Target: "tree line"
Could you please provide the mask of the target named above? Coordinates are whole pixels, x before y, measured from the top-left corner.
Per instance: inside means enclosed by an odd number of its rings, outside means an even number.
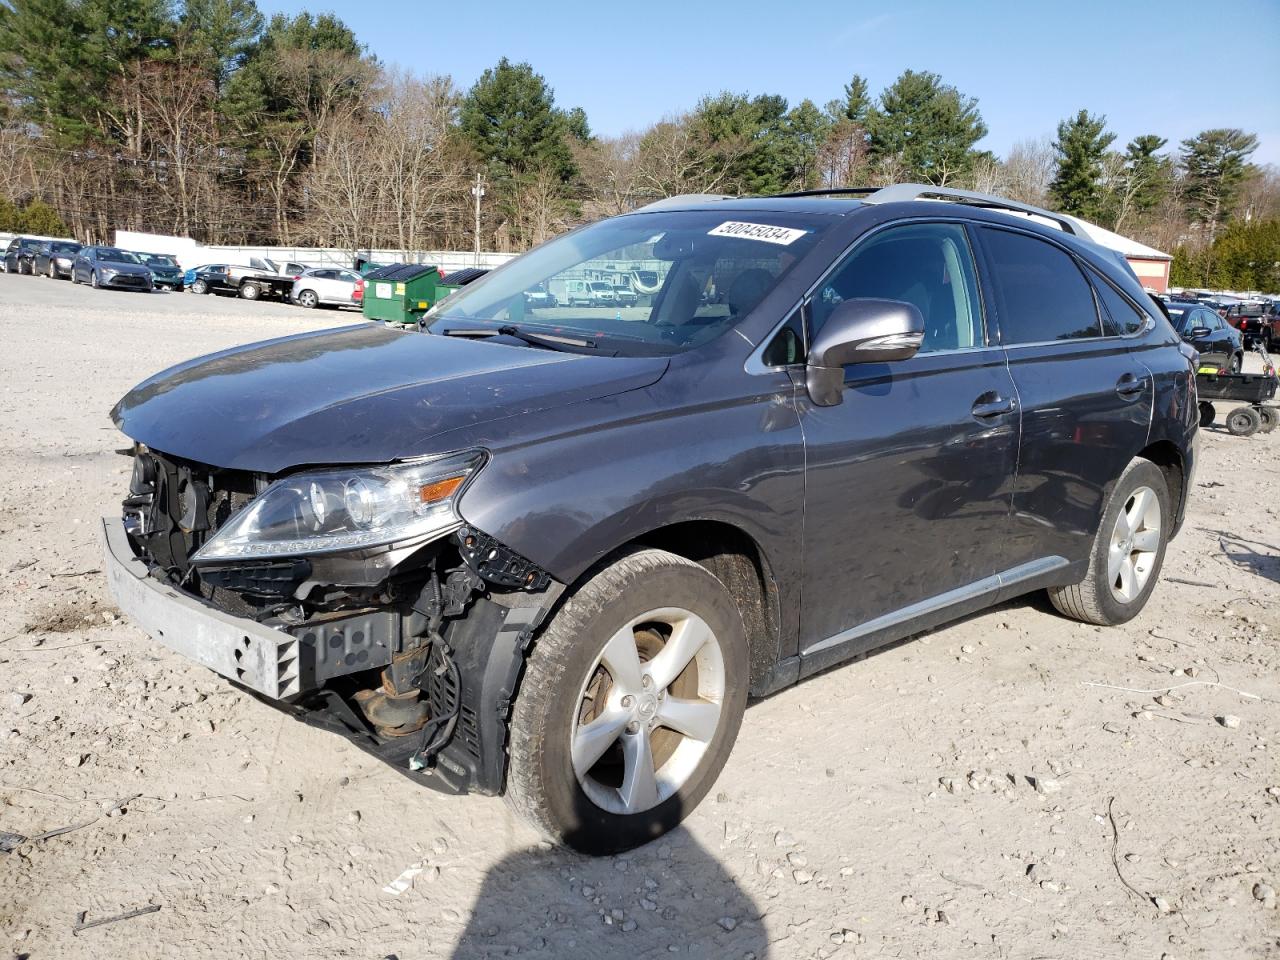
[[[616,137],[597,136],[581,108],[564,107],[532,65],[501,59],[465,91],[447,77],[417,75],[385,66],[332,14],[263,17],[253,0],[6,0],[0,3],[0,226],[52,234],[56,225],[83,238],[109,240],[115,228],[186,234],[208,243],[315,245],[351,249],[469,248],[476,239],[472,188],[479,173],[484,188],[479,239],[485,249],[522,250],[580,222],[624,211],[665,195],[705,192],[752,194],[918,181],[995,193],[1076,214],[1178,255],[1174,266],[1190,284],[1235,274],[1213,252],[1240,228],[1280,216],[1280,181],[1275,170],[1250,164],[1257,138],[1241,130],[1207,130],[1173,148],[1156,133],[1139,136],[1118,150],[1104,118],[1083,110],[1058,124],[1056,138],[1022,141],[1000,158],[978,146],[988,132],[977,102],[929,71],[907,70],[876,95],[859,74],[822,105],[769,94],[716,93],[645,128]],[[1259,286],[1280,286],[1257,257],[1250,262]]]

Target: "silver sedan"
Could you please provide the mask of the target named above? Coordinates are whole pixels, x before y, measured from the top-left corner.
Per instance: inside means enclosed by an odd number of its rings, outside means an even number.
[[[324,305],[333,306],[356,306],[357,302],[354,296],[359,275],[353,271],[336,268],[318,268],[304,271],[294,281],[290,297],[294,303],[307,308],[313,308]]]

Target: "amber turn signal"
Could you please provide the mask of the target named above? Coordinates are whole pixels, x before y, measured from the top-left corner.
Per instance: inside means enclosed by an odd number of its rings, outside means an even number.
[[[451,496],[461,485],[466,477],[463,476],[454,476],[423,485],[420,489],[420,499],[422,503],[430,504],[444,500]]]

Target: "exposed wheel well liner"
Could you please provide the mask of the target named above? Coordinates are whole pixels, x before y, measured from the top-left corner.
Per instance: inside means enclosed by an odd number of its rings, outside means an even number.
[[[750,652],[750,682],[753,688],[768,675],[779,659],[780,633],[778,591],[767,560],[752,537],[733,525],[719,521],[697,520],[682,522],[648,532],[624,547],[645,546],[665,550],[695,562],[706,568],[723,583],[737,604],[743,619]]]
[[[1175,514],[1175,533],[1181,524],[1185,494],[1185,466],[1177,446],[1170,440],[1160,440],[1151,444],[1138,453],[1138,457],[1148,460],[1159,467],[1164,475]]]

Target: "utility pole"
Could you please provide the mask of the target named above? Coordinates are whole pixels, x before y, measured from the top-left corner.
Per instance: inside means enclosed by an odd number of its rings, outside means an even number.
[[[485,187],[481,173],[477,172],[474,184],[471,188],[471,193],[475,199],[474,214],[475,218],[474,241],[474,266],[479,268],[480,264],[481,224],[481,199],[485,194]]]

